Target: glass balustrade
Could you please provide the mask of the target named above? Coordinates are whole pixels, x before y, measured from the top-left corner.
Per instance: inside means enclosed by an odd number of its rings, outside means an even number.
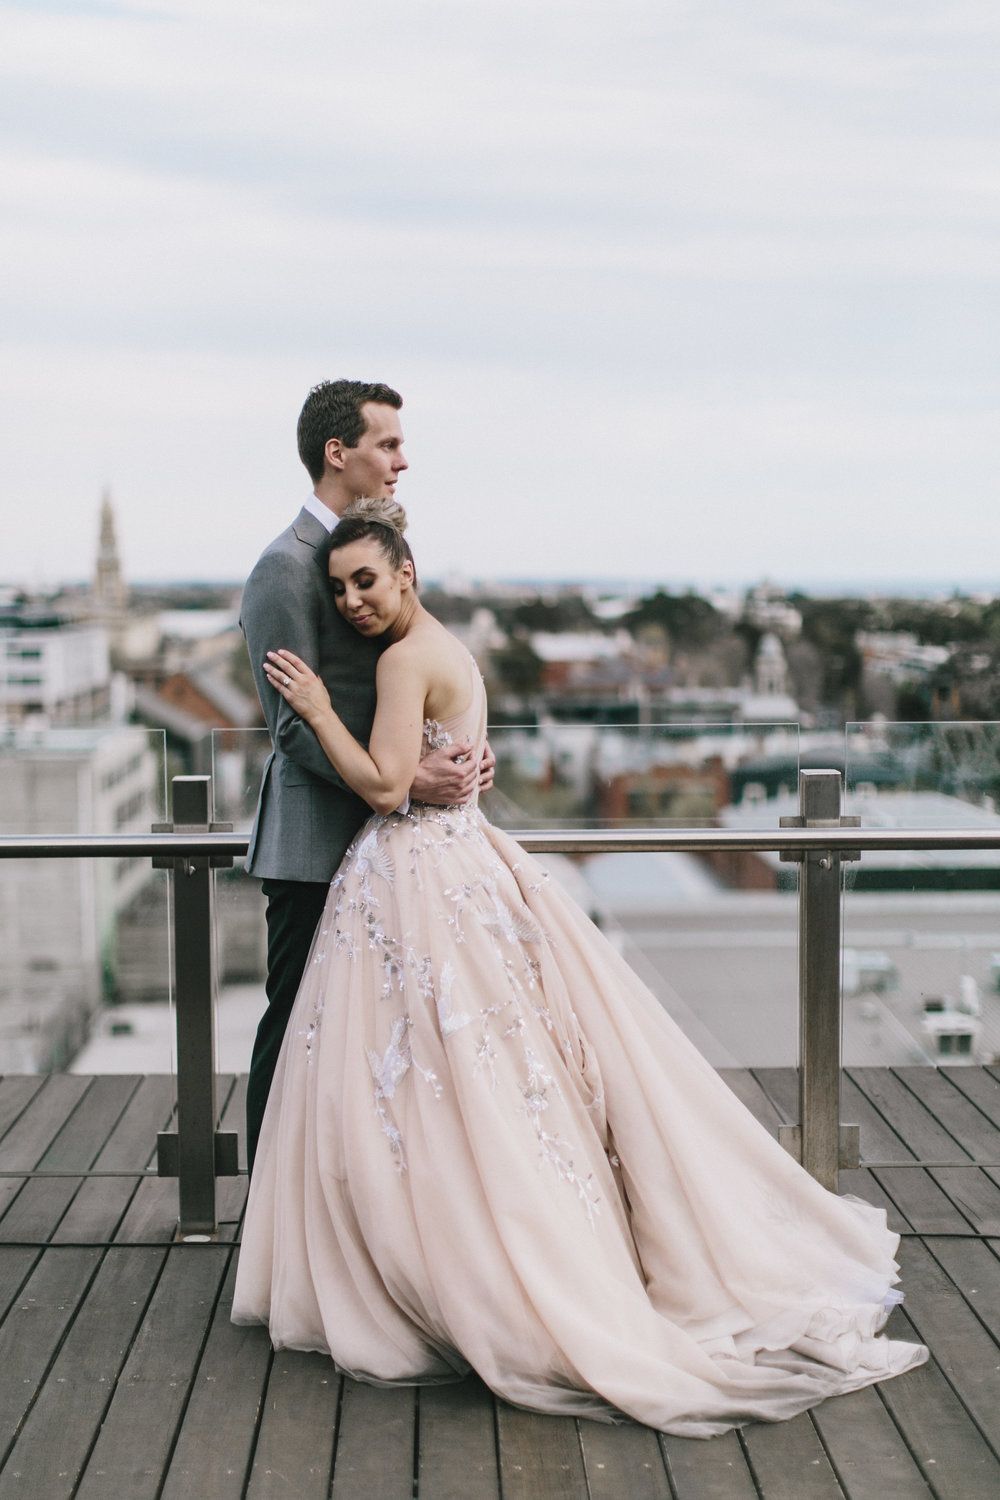
[[[1000,850],[868,851],[860,862],[844,865],[843,1054],[845,1066],[944,1066],[1000,1061]],[[859,817],[863,828],[910,829],[921,828],[1000,829],[1000,722],[848,723],[846,728],[845,812]]]
[[[541,861],[598,923],[695,1043],[716,1066],[793,1065],[797,1058],[796,867],[768,854],[609,853],[578,857],[543,855]],[[799,769],[799,730],[795,724],[681,724],[613,725],[546,722],[491,727],[490,741],[497,758],[496,784],[483,803],[491,820],[508,830],[719,827],[777,829],[780,795],[794,798]],[[240,865],[215,874],[220,984],[218,1064],[222,1071],[244,1069],[262,1006],[266,953],[260,882],[247,877]],[[214,817],[249,832],[270,744],[265,730],[219,731],[212,735]]]
[[[873,1107],[917,1109],[934,1068],[1000,1061],[1000,852],[944,845],[929,851],[874,849],[842,868],[845,932],[840,1006],[835,963],[821,962],[848,1069],[843,1119]],[[640,973],[666,1008],[716,1067],[761,1069],[758,1080],[787,1093],[788,1075],[766,1071],[799,1060],[798,864],[766,850],[721,848],[690,852],[543,854],[542,859]],[[173,1065],[170,878],[137,852],[26,859],[8,846],[0,870],[5,939],[0,960],[0,1045],[4,1071],[169,1072]],[[693,829],[776,836],[795,799],[803,754],[795,725],[595,725],[543,724],[494,728],[498,783],[486,801],[493,821],[523,835]],[[0,835],[128,838],[168,822],[165,736],[127,727],[8,734],[0,746]],[[939,828],[1000,837],[1000,724],[866,724],[846,727],[844,810],[868,829],[915,831]],[[265,934],[261,890],[237,862],[214,872],[215,920],[178,885],[177,954],[182,968],[211,929],[219,980],[217,1071],[243,1072],[264,1000]],[[176,786],[192,803],[183,825],[204,828],[210,816],[248,835],[269,746],[265,731],[218,731],[213,738],[209,784]],[[204,1094],[210,1027],[193,1034],[194,969],[185,982],[185,1095],[194,1114]],[[811,942],[838,933],[835,877],[832,908],[808,898]],[[836,1107],[836,1090],[806,1105],[807,1122]],[[831,746],[810,744],[812,766],[836,764]],[[822,1068],[835,1078],[836,1051],[824,1040]],[[808,857],[821,872],[829,859],[821,848]],[[808,1014],[819,1015],[810,977]]]
[[[167,1071],[171,1068],[173,1033],[168,876],[142,856],[77,859],[21,859],[0,861],[0,1072],[45,1072],[69,1069],[93,1073]],[[127,725],[95,725],[83,727],[15,727],[0,732],[0,831],[6,835],[142,835],[167,816],[167,758],[164,732]]]
[[[171,1070],[173,1042],[168,874],[137,857],[0,862],[0,1063],[5,1071],[75,1069],[93,1072]],[[797,1056],[797,866],[769,853],[543,855],[554,878],[562,880],[711,1060],[722,1067],[794,1064]],[[992,1062],[1000,1056],[1000,851],[871,852],[844,867],[843,1046],[847,1066]],[[773,828],[792,809],[801,756],[797,725],[601,725],[546,722],[492,728],[497,784],[484,803],[490,818],[508,829]],[[129,726],[8,731],[0,744],[0,828],[5,834],[143,833],[168,818],[165,734]],[[848,724],[845,742],[845,809],[868,827],[1000,827],[1000,723]],[[237,864],[216,873],[220,1072],[244,1070],[262,1000],[266,937],[260,889]],[[249,832],[269,743],[266,731],[224,731],[211,736],[214,817]]]

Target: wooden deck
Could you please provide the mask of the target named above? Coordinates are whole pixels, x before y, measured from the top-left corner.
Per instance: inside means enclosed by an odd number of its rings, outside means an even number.
[[[893,1382],[831,1401],[790,1423],[751,1427],[707,1442],[659,1437],[647,1429],[534,1416],[496,1402],[478,1382],[420,1391],[371,1388],[337,1376],[324,1358],[272,1352],[263,1329],[235,1329],[229,1322],[237,1233],[246,1192],[243,1178],[220,1183],[222,1230],[216,1244],[174,1245],[175,1185],[146,1175],[156,1136],[171,1117],[172,1081],[157,1077],[9,1077],[0,1082],[0,1220],[0,1499],[183,1500],[312,1500],[667,1500],[877,1500],[929,1496],[968,1500],[1000,1494],[1000,1070],[856,1069],[846,1080],[845,1117],[861,1123],[864,1167],[845,1176],[844,1188],[885,1205],[900,1232],[906,1304],[889,1326],[930,1345],[933,1363]],[[739,1096],[771,1128],[795,1113],[795,1074],[767,1069],[725,1075]],[[242,1083],[230,1077],[220,1091],[223,1126],[241,1129]]]

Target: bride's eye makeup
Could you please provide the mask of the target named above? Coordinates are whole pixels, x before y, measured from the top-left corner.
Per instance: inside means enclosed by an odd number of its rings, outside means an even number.
[[[366,590],[373,586],[377,579],[377,574],[365,572],[353,575],[352,581],[358,589]],[[336,598],[342,598],[346,591],[346,586],[340,579],[330,578],[333,593]]]

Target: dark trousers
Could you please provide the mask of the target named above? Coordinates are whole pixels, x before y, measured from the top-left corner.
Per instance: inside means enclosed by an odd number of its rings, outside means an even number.
[[[268,1095],[285,1031],[306,963],[312,940],[329,892],[329,882],[262,881],[262,890],[267,900],[266,918],[268,938],[266,991],[268,1006],[258,1026],[250,1064],[246,1102],[248,1167],[251,1172]]]

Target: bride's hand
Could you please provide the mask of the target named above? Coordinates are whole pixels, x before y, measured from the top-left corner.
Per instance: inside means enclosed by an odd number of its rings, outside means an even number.
[[[330,711],[331,705],[329,694],[321,679],[295,654],[286,649],[267,652],[267,658],[262,665],[270,683],[301,718],[311,723]]]

